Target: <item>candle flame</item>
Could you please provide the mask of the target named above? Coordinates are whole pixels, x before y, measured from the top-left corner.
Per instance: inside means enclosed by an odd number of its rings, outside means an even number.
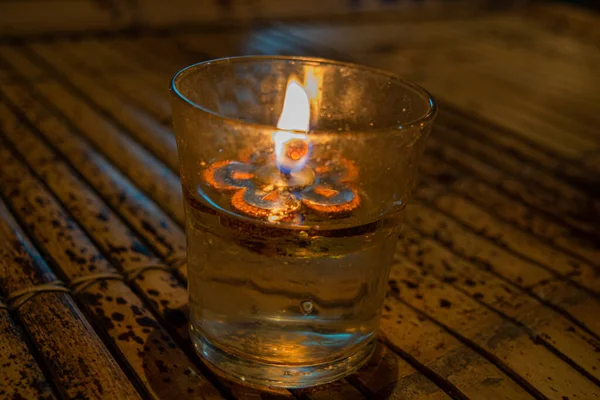
[[[277,126],[280,130],[274,133],[273,138],[275,146],[275,154],[278,168],[282,172],[286,174],[302,169],[308,160],[310,153],[310,143],[307,134],[289,132],[288,130],[308,132],[310,120],[310,102],[308,94],[302,86],[295,80],[291,79],[288,84],[284,100],[283,108]]]

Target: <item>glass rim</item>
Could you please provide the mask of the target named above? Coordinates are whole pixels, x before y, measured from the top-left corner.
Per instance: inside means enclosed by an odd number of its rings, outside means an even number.
[[[260,61],[295,61],[307,63],[324,64],[347,67],[384,76],[396,82],[402,86],[412,89],[428,104],[428,110],[424,115],[397,126],[379,127],[359,132],[363,134],[376,133],[385,131],[390,132],[400,132],[418,125],[429,123],[434,119],[438,111],[438,106],[432,95],[425,89],[419,85],[405,80],[398,75],[382,69],[349,62],[340,61],[317,57],[272,55],[246,55],[217,58],[203,61],[189,65],[176,72],[170,81],[169,88],[174,95],[173,97],[193,107],[229,123],[266,130],[279,130],[276,126],[261,124],[247,121],[240,119],[228,117],[210,108],[201,105],[189,99],[180,92],[177,86],[177,79],[186,72],[213,64],[221,64],[245,62]],[[328,131],[316,129],[309,131],[310,134],[332,134]],[[351,131],[349,132],[336,132],[336,134],[356,134],[360,131]]]

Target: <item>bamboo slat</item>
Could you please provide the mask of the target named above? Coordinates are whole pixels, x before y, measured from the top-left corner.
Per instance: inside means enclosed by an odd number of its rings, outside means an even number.
[[[432,274],[435,278],[452,286],[483,304],[503,317],[522,327],[535,341],[571,360],[596,380],[599,360],[588,356],[597,351],[600,345],[599,336],[582,328],[566,317],[531,296],[527,292],[456,256],[429,238],[419,235],[417,231],[406,228],[400,244],[402,254],[424,270]]]
[[[514,201],[484,181],[476,179],[466,179],[453,185],[452,189],[465,198],[476,203],[501,219],[508,222],[541,240],[561,250],[582,258],[587,262],[595,266],[600,266],[600,250],[591,238],[586,238],[566,226],[547,218],[542,214]]]
[[[140,398],[125,374],[113,358],[68,294],[57,292],[47,292],[38,294],[18,308],[16,313],[28,336],[48,367],[54,383],[63,397],[72,398],[103,399],[107,397],[123,399],[136,399]],[[16,291],[50,283],[57,280],[55,276],[25,236],[9,212],[4,202],[0,199],[0,258],[4,272],[0,279],[0,288],[7,297]],[[31,204],[26,203],[21,206],[21,212],[28,213],[31,209]],[[6,195],[8,202],[15,196],[20,196],[19,192],[12,191]],[[3,177],[1,187],[7,183]]]
[[[304,391],[304,395],[306,395],[308,393],[313,393],[310,391]],[[492,371],[493,370],[496,368],[490,365],[489,367]],[[488,370],[483,369],[486,371]],[[483,377],[482,380],[484,379]],[[484,361],[483,363],[485,363]]]
[[[15,141],[29,142],[22,145],[23,155],[30,159],[30,163],[36,169],[65,205],[69,206],[74,216],[78,218],[96,242],[100,244],[112,241],[116,243],[123,243],[130,240],[133,235],[129,234],[119,233],[119,223],[111,214],[109,210],[100,211],[101,208],[91,194],[85,194],[85,188],[75,182],[73,177],[69,177],[65,165],[61,165],[60,161],[56,160],[56,155],[48,154],[48,149],[31,137],[31,133],[21,131],[12,135]],[[160,290],[160,283],[152,282],[145,278],[142,284],[147,284],[147,288],[139,289],[148,294],[146,298],[159,315],[176,330],[179,339],[187,342],[187,316],[179,311],[187,308],[187,295],[176,288],[172,282],[166,290]],[[307,398],[318,398],[325,393],[332,393],[338,390],[340,383],[332,387],[324,386],[315,391],[311,390],[302,390],[301,395]],[[225,390],[237,397],[244,398],[251,396],[252,392],[239,386],[221,382],[221,384],[226,386]],[[359,397],[363,396],[357,389],[345,382],[345,391]],[[419,387],[401,386],[403,390],[411,392],[416,396],[420,395],[422,391]],[[403,373],[412,375],[416,373],[410,366],[404,365]],[[62,166],[60,174],[52,170],[57,164]],[[430,393],[440,390],[433,390],[425,385],[425,389]],[[99,220],[95,217],[100,212],[104,216]],[[82,213],[89,213],[90,217],[81,217]],[[107,245],[108,249],[114,248],[117,244]],[[405,375],[393,377],[400,381]],[[32,114],[32,119],[40,121],[39,118]],[[48,163],[45,159],[54,159],[53,163]],[[118,246],[126,250],[131,246]],[[406,381],[405,385],[412,385],[412,381]],[[284,396],[283,392],[277,392],[277,396]],[[85,223],[86,218],[92,222]],[[176,319],[174,311],[178,311]],[[30,106],[26,108],[37,110]],[[120,257],[124,252],[119,252]],[[145,274],[153,273],[150,271]]]
[[[106,118],[115,120],[128,134],[145,147],[174,171],[179,170],[175,138],[168,129],[155,123],[152,118],[141,110],[124,101],[96,80],[87,76],[80,71],[77,64],[72,62],[72,58],[66,57],[64,53],[59,46],[33,45],[33,49],[58,72],[62,81],[72,88],[97,110],[103,113]]]
[[[589,237],[579,231],[552,218],[547,215],[524,204],[515,201],[485,180],[471,175],[466,171],[427,154],[421,164],[420,169],[423,180],[436,180],[445,184],[446,190],[478,205],[488,213],[503,221],[504,225],[508,224],[513,227],[516,235],[520,235],[520,230],[533,235],[535,239],[555,247],[561,251],[592,265],[598,266],[600,251],[594,242],[593,237]]]
[[[438,47],[436,40],[437,34],[432,32],[441,29],[440,33],[448,33],[436,25],[421,24],[413,36],[425,41],[415,51],[409,51],[401,47],[396,51],[393,47],[382,54],[360,47],[362,42],[349,39],[356,36],[344,34],[338,26],[326,26],[316,33],[295,28],[294,33],[315,44],[319,42],[319,37],[337,38],[332,48],[352,54],[355,59],[399,72],[416,71],[412,77],[432,90],[441,97],[476,114],[481,111],[486,118],[511,128],[516,132],[540,145],[572,158],[578,158],[594,144],[586,137],[578,137],[572,134],[572,129],[558,129],[553,125],[546,125],[547,118],[531,119],[531,112],[521,112],[508,97],[489,96],[482,90],[491,79],[477,80],[477,73],[471,74],[470,63],[477,63],[478,71],[485,70],[484,62],[489,60],[488,69],[492,68],[497,76],[515,79],[518,83],[535,85],[529,90],[520,90],[525,95],[538,92],[554,84],[560,78],[573,76],[567,72],[563,74],[549,68],[559,68],[543,57],[543,53],[539,53],[528,48],[523,50],[519,61],[527,64],[533,71],[522,68],[518,70],[518,64],[510,61],[514,53],[520,52],[518,39],[508,48],[499,43],[492,43],[496,30],[489,28],[490,22],[494,23],[494,18],[501,20],[497,26],[501,27],[503,17],[492,17],[491,19],[482,18],[466,22],[453,22],[463,32],[449,45],[442,42]],[[393,38],[402,38],[406,36],[405,26],[395,26],[390,24],[387,29],[378,25],[372,28],[379,30],[378,38],[379,42],[387,40],[397,43]],[[576,66],[595,62],[596,50],[571,55],[571,61],[560,66]],[[578,86],[578,95],[569,96],[568,99],[578,99],[595,95],[595,91]],[[452,60],[450,55],[461,47],[474,57]],[[408,70],[399,67],[412,52],[414,59]],[[378,44],[377,39],[372,39],[365,44],[374,50]],[[572,84],[559,87],[564,100],[564,91],[574,88]],[[543,69],[533,67],[536,60],[547,68]],[[354,33],[366,29],[353,24]],[[583,59],[579,64],[572,61],[576,55]],[[520,24],[521,30],[527,33],[526,25]],[[592,68],[588,77],[594,79]],[[588,116],[594,110],[588,106]],[[451,94],[452,98],[446,98],[444,93]],[[469,37],[465,44],[462,37]],[[550,71],[548,75],[544,75],[545,70]],[[544,80],[539,84],[535,79]],[[504,17],[509,20],[516,17]],[[478,48],[480,42],[484,47]]]
[[[44,101],[45,106],[60,113],[61,117],[69,119],[69,125],[100,149],[105,155],[133,181],[145,191],[161,206],[180,224],[184,222],[181,191],[179,180],[175,174],[124,133],[118,126],[104,119],[97,111],[78,96],[62,86],[55,79],[47,78],[44,82],[32,83],[34,90]],[[23,53],[19,52],[9,59],[4,57],[6,63],[18,69],[23,59],[27,58]],[[160,186],[156,184],[155,176],[161,177],[163,181]]]
[[[510,154],[504,153],[486,143],[467,136],[454,129],[447,129],[438,127],[433,135],[435,139],[442,143],[451,145],[491,165],[503,171],[507,176],[525,181],[532,186],[538,186],[540,192],[546,192],[552,197],[561,201],[554,200],[553,204],[562,214],[571,215],[582,220],[582,215],[594,200],[589,194],[563,181],[531,164],[523,162]],[[573,204],[580,204],[580,209],[574,209]]]
[[[390,282],[393,288],[396,281],[396,290],[405,292],[399,296],[407,304],[435,320],[437,324],[454,333],[470,346],[490,360],[535,395],[541,394],[550,398],[564,396],[575,398],[593,398],[598,396],[597,386],[573,367],[562,361],[560,357],[548,349],[538,345],[518,326],[483,307],[480,303],[457,290],[428,275],[426,271],[422,271],[403,260],[392,267]],[[392,306],[392,312],[396,314],[396,309]]]
[[[597,299],[579,285],[553,273],[535,264],[530,263],[505,251],[500,247],[481,239],[475,234],[440,212],[430,208],[420,208],[420,211],[407,213],[407,224],[416,229],[422,234],[433,239],[452,253],[484,270],[490,271],[493,275],[506,282],[516,285],[552,308],[558,308],[592,332],[598,333],[594,312],[589,313],[590,310],[598,309],[599,304]],[[579,313],[570,311],[572,307],[583,303],[587,304],[586,308],[588,312]],[[548,296],[545,291],[552,287],[553,296]],[[561,286],[559,291],[557,285]]]
[[[367,365],[347,379],[369,398],[399,400],[399,399],[414,400],[420,399],[435,400],[448,399],[452,398],[429,379],[435,378],[431,374],[425,375],[417,371],[386,346],[379,346],[378,351],[373,358]],[[452,389],[446,387],[445,389],[452,393]]]
[[[386,343],[395,351],[402,355],[431,370],[445,384],[452,388],[448,391],[453,397],[462,399],[486,397],[492,399],[530,399],[531,395],[522,387],[505,374],[502,370],[460,340],[454,335],[436,324],[425,315],[408,306],[394,297],[394,286],[392,286],[384,305],[380,329]]]
[[[0,397],[8,399],[31,399],[36,398],[42,400],[50,400],[57,399],[48,380],[44,376],[41,369],[27,345],[21,331],[11,318],[7,309],[0,309],[0,383]]]
[[[145,397],[194,397],[183,390],[194,384],[206,397],[252,399],[290,398],[531,399],[592,399],[600,397],[600,325],[595,317],[600,313],[598,219],[600,208],[597,198],[600,138],[596,129],[599,78],[593,74],[600,64],[600,54],[594,45],[538,25],[526,26],[514,12],[467,20],[405,21],[396,18],[297,23],[285,26],[130,33],[104,36],[91,35],[0,46],[0,157],[3,195],[12,194],[7,204],[65,282],[89,273],[88,267],[113,273],[155,262],[163,263],[186,250],[175,144],[170,124],[167,84],[174,72],[183,66],[211,57],[256,53],[314,55],[353,60],[393,70],[424,84],[445,100],[421,167],[422,180],[413,205],[408,207],[382,317],[380,350],[366,366],[345,380],[315,388],[265,393],[226,382],[202,368],[187,336],[185,265],[177,276],[165,271],[149,271],[128,285],[116,278],[89,287],[78,301],[128,377]],[[34,344],[33,354],[62,396],[64,381],[58,380],[19,311],[15,315]],[[132,324],[139,316],[126,309],[133,303],[157,326],[140,330]],[[176,363],[173,373],[147,366],[147,359]],[[154,329],[165,334],[166,346],[151,342]],[[184,371],[194,371],[194,383],[190,384]],[[119,293],[126,304],[113,305]]]
[[[578,204],[559,197],[535,187],[535,185],[528,182],[521,182],[517,177],[513,177],[487,163],[472,156],[461,150],[440,143],[433,137],[428,146],[429,153],[444,161],[445,163],[471,171],[500,189],[515,199],[543,212],[558,220],[563,222],[589,235],[595,231],[594,220],[586,220],[584,214],[586,210],[591,211],[594,200],[588,199],[578,208]]]
[[[60,151],[74,169],[87,179],[111,206],[115,210],[164,258],[185,252],[185,237],[183,231],[154,203],[150,200],[88,143],[79,136],[63,121],[50,112],[33,95],[25,85],[7,85],[2,88],[14,112],[22,113],[23,118],[29,121],[30,126],[42,135]],[[185,276],[185,266],[181,267],[179,272]]]
[[[407,213],[408,223],[440,242],[449,249],[467,260],[472,261],[496,274],[503,279],[516,284],[525,289],[536,287],[535,291],[543,294],[545,285],[557,280],[564,288],[565,296],[547,297],[548,303],[567,310],[570,304],[575,304],[582,301],[591,306],[597,303],[588,293],[594,291],[593,286],[590,291],[580,284],[579,261],[564,264],[568,279],[544,265],[531,260],[528,253],[521,255],[507,248],[497,230],[504,225],[491,219],[491,215],[479,212],[479,218],[465,218],[463,215],[477,213],[478,208],[469,204],[467,208],[455,208],[442,212],[444,205],[436,205],[437,200],[422,198],[419,191],[417,196],[434,208],[423,209],[418,213]],[[592,314],[580,313],[577,318],[594,326]],[[438,172],[446,180],[453,176],[450,169],[441,166]],[[584,269],[594,280],[594,269],[588,265]],[[508,234],[520,235],[519,231]],[[566,298],[574,298],[567,302]],[[532,239],[533,244],[537,241]]]
[[[155,398],[162,398],[166,395],[176,393],[182,396],[196,395],[209,399],[221,398],[214,388],[190,362],[142,301],[127,286],[121,279],[102,279],[87,287],[81,296],[81,304],[114,347],[148,393]],[[31,232],[33,237],[55,264],[61,266],[61,271],[71,284],[92,274],[113,274],[117,272],[100,253],[76,224],[18,159],[5,150],[0,152],[0,159],[4,167],[2,175],[2,193],[6,196],[11,193],[21,193],[10,197],[9,203]],[[176,280],[155,276],[158,270],[148,270],[135,280],[136,289],[145,294],[146,302],[152,299],[148,292],[156,291],[166,284],[170,288],[177,285]],[[40,173],[52,184],[51,179],[62,179],[64,192],[72,204],[82,196],[68,181],[68,176],[59,174],[48,165]],[[27,148],[29,157],[36,157],[48,164],[52,157],[35,148],[36,143],[15,128],[11,136],[22,135],[16,144],[20,149]],[[79,209],[93,212],[97,221],[110,222],[118,228],[109,210],[94,210],[92,200],[78,205]],[[122,242],[121,246],[107,245],[108,254],[118,254],[117,258],[127,258],[128,244]],[[128,259],[143,258],[144,248],[137,240],[130,244],[137,252]],[[96,222],[95,226],[86,226],[91,233],[104,231],[102,223]],[[176,296],[177,291],[172,289],[168,292]],[[20,212],[25,206],[29,212]],[[185,291],[182,287],[183,297],[187,298]],[[103,239],[94,234],[95,239]]]
[[[304,396],[310,397],[312,392],[310,391],[305,391]],[[415,391],[415,393],[419,394],[419,391]],[[405,388],[403,389],[407,390],[409,389]],[[318,392],[321,393],[321,391]],[[402,378],[401,376],[400,378]],[[325,390],[324,388],[323,390]]]
[[[121,280],[106,280],[87,289],[81,301],[99,321],[102,327],[151,395],[157,398],[169,397],[176,393],[183,397],[221,398],[199,370],[188,360],[184,352],[194,354],[188,339],[186,310],[188,305],[188,298],[185,286],[169,273],[163,270],[149,269],[130,283],[143,299],[138,298]],[[65,164],[26,129],[13,128],[7,135],[41,177],[102,250],[108,259],[125,271],[129,269],[157,263],[149,251],[88,188],[67,168]],[[52,249],[66,246],[60,242],[48,249],[49,256],[54,258],[59,265],[76,267],[79,260],[91,257],[95,259],[94,273],[112,273],[117,272],[91,244],[84,246],[88,240],[80,229],[77,234],[71,233],[78,245],[64,251],[70,258],[61,260],[62,252],[54,253]],[[62,227],[52,222],[70,219],[64,212],[47,225],[40,225],[36,236],[40,241],[53,244],[53,240],[43,235],[51,231],[58,231],[57,237],[61,237]],[[186,343],[182,351],[151,313],[161,316],[162,320],[177,337],[179,343]],[[237,392],[239,396],[253,392],[245,388],[225,383],[231,392]],[[86,273],[67,276],[71,281],[83,277]],[[50,200],[51,196],[38,185],[37,190]],[[8,166],[19,161],[3,159]],[[39,214],[49,213],[47,205],[46,209],[37,210]],[[60,214],[60,207],[54,203],[55,212]],[[3,114],[3,121],[10,120],[10,115]],[[27,170],[15,171],[26,177]],[[97,267],[102,260],[105,268]]]
[[[160,81],[151,73],[147,72],[147,63],[136,64],[129,61],[129,57],[114,57],[117,53],[113,48],[124,39],[117,38],[111,39],[111,45],[107,46],[104,42],[92,38],[76,42],[62,43],[62,48],[72,57],[72,61],[91,76],[105,81],[113,91],[150,111],[158,120],[163,121],[170,117],[171,111],[169,102],[162,96],[168,89],[166,81]],[[112,70],[104,67],[108,63],[118,63]]]
[[[551,175],[575,186],[585,188],[586,182],[593,182],[588,169],[576,160],[567,162],[558,155],[549,151],[530,142],[524,141],[510,131],[503,129],[484,120],[476,118],[461,111],[447,105],[440,110],[438,122],[449,128],[492,145],[500,152],[511,154],[516,158],[524,161],[537,168],[545,170]]]
[[[586,221],[589,217],[589,211],[595,209],[597,201],[588,195],[569,185],[559,181],[552,175],[538,170],[535,166],[527,165],[521,165],[518,159],[494,150],[484,145],[471,141],[467,142],[476,150],[475,154],[483,152],[486,163],[494,163],[495,158],[507,171],[495,176],[485,176],[489,179],[496,178],[503,189],[517,198],[553,214],[559,218],[564,218],[573,224],[586,227],[588,231],[596,228],[585,225],[582,221]],[[436,135],[435,131],[430,142],[430,147],[440,148],[431,143],[439,137],[444,140],[443,150],[448,153],[454,150],[447,148],[448,143],[462,150],[465,146],[465,141],[448,140],[447,130]],[[533,190],[531,183],[527,186],[512,178],[517,175],[520,180],[529,180],[534,186],[538,186],[541,190]],[[473,170],[480,173],[490,169],[488,165],[484,166],[478,165]],[[465,161],[464,157],[454,157],[450,161],[459,163]],[[555,192],[558,190],[564,196],[560,196]],[[580,206],[587,203],[587,207]]]
[[[588,365],[588,368],[592,368],[593,366]],[[589,347],[592,349],[593,351],[593,347]],[[585,342],[586,345],[589,343]],[[570,188],[567,188],[568,191]],[[583,361],[587,361],[589,360],[585,360]],[[385,333],[385,330],[384,331]]]
[[[468,208],[452,207],[443,197],[435,201],[437,207],[452,215],[458,222],[469,229],[473,230],[471,236],[484,238],[493,243],[496,248],[503,249],[496,252],[511,253],[511,257],[517,257],[564,277],[568,277],[571,281],[578,283],[593,293],[597,293],[594,283],[596,267],[580,258],[561,251],[546,244],[535,237],[499,220],[471,202],[465,202],[461,204],[468,204]],[[450,168],[440,165],[436,175],[446,181],[452,176]],[[436,173],[433,168],[429,168],[429,173]],[[426,160],[422,165],[427,165]],[[584,281],[590,279],[589,283]]]
[[[553,175],[545,173],[530,165],[523,165],[518,159],[499,152],[486,145],[454,135],[454,140],[448,140],[447,130],[437,135],[433,134],[434,139],[438,136],[444,139],[444,143],[463,149],[466,143],[473,148],[475,154],[481,153],[480,157],[484,158],[488,163],[496,160],[508,173],[504,172],[494,175],[487,175],[488,180],[493,178],[498,181],[502,188],[517,198],[551,213],[560,218],[565,218],[574,225],[585,228],[588,232],[596,228],[591,224],[585,225],[582,221],[589,219],[589,211],[594,209],[596,201],[588,195],[569,185],[556,179]],[[505,181],[504,175],[509,175],[509,179],[513,177],[518,175],[520,180],[526,180],[538,186],[540,190],[533,190],[530,184],[526,185],[514,180]],[[485,167],[478,165],[472,170],[480,172],[486,171]],[[465,157],[453,157],[452,162],[463,162]],[[194,40],[188,36],[185,41],[197,44]],[[589,204],[582,208],[582,204]],[[281,52],[280,48],[275,52]]]

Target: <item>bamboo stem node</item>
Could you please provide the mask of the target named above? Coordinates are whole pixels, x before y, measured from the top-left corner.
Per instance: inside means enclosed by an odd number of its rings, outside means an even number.
[[[73,279],[70,284],[71,290],[73,294],[77,295],[83,292],[92,285],[97,282],[104,280],[122,280],[123,278],[120,274],[114,273],[98,273],[96,274],[92,274]]]

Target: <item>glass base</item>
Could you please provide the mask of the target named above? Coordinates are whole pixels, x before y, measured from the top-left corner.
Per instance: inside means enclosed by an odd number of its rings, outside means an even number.
[[[375,350],[376,339],[371,340],[348,357],[321,364],[303,365],[283,365],[263,363],[252,360],[244,359],[224,351],[211,344],[206,338],[199,336],[197,331],[192,330],[191,337],[195,347],[204,363],[215,373],[223,378],[235,380],[245,385],[290,388],[302,388],[324,384],[340,379],[350,374],[359,368],[368,360]]]

